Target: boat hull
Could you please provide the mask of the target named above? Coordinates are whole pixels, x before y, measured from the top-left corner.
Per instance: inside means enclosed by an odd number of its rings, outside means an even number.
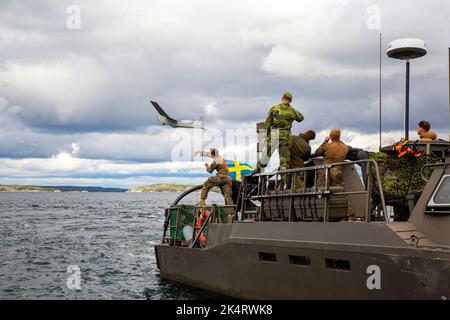
[[[207,248],[203,249],[182,247],[174,247],[164,244],[155,247],[161,278],[200,288],[226,296],[243,299],[445,299],[450,296],[450,256],[448,250],[420,248],[409,246],[384,224],[350,223],[326,224],[328,223],[290,223],[263,222],[255,223],[221,224],[211,225]]]

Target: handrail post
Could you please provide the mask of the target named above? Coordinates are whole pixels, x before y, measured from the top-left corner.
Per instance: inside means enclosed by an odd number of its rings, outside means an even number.
[[[389,224],[389,219],[384,196],[384,191],[382,187],[381,181],[381,177],[379,171],[378,164],[377,162],[373,160],[369,160],[369,162],[370,162],[374,165],[376,177],[380,195],[381,200],[382,204],[383,213],[385,220],[386,223]]]
[[[260,196],[263,195],[265,195],[265,176],[259,176],[258,179],[258,183],[260,184],[261,188],[260,193],[259,191]],[[261,200],[260,202],[260,206],[258,215],[260,223],[262,220],[262,213],[264,206],[264,200]]]
[[[325,174],[324,193],[324,222],[328,222],[329,220],[329,216],[328,218],[329,212],[329,200],[328,195],[330,180],[330,172],[331,166],[326,165],[324,166],[325,170]]]
[[[246,219],[245,218],[244,215],[246,215],[246,205],[247,199],[246,201],[245,197],[242,197],[241,212],[241,221]],[[246,194],[247,190],[247,180],[244,176],[243,190],[243,194]]]
[[[295,190],[295,184],[297,176],[297,173],[295,172],[291,174],[291,183],[290,194],[291,192],[290,200],[289,217],[289,222],[291,222],[292,213],[293,207],[293,203],[294,199],[293,194]]]
[[[164,243],[164,239],[166,238],[168,226],[169,226],[170,208],[166,208],[164,212],[165,219],[164,222],[163,229],[163,233],[162,242],[160,243]]]
[[[191,245],[190,248],[193,248],[197,243],[201,235],[208,224],[212,216],[212,214],[210,214],[204,222],[198,234],[196,235],[195,239]]]
[[[366,222],[370,222],[371,208],[372,200],[371,202],[372,190],[372,178],[370,161],[368,161],[367,164],[367,183],[366,190],[367,194],[366,211],[365,218]]]
[[[178,238],[179,224],[179,216],[180,208],[177,208],[177,213],[175,229],[175,233],[174,246],[176,246]]]

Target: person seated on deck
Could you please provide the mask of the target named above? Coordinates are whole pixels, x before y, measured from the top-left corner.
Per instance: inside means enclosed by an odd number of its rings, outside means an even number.
[[[309,130],[305,132],[291,137],[291,143],[290,156],[289,169],[295,169],[304,167],[304,163],[310,159],[311,155],[311,150],[310,141],[315,140],[316,134],[313,130]],[[301,188],[303,184],[303,173],[298,173],[295,183],[295,188]],[[291,177],[290,173],[287,177],[286,185],[289,189],[291,185]]]
[[[340,139],[341,137],[341,131],[337,129],[333,129],[330,133],[325,139],[321,146],[316,150],[315,155],[324,157],[323,163],[326,164],[340,163],[346,160],[349,149]],[[330,171],[331,182],[331,186],[343,186],[343,176],[341,167],[332,167]],[[318,179],[319,185],[324,186],[325,182],[325,170],[321,170],[319,174]],[[328,142],[331,140],[331,143]]]
[[[431,126],[429,122],[427,121],[422,121],[418,123],[417,128],[417,132],[420,137],[420,141],[424,142],[428,142],[437,140],[437,134],[435,131],[431,130]]]
[[[205,163],[206,171],[209,173],[213,173],[216,169],[217,173],[216,176],[209,177],[204,183],[201,193],[201,199],[197,206],[202,207],[206,207],[206,199],[209,192],[212,188],[216,186],[221,187],[225,200],[226,205],[233,205],[232,192],[232,181],[225,159],[219,155],[219,151],[215,148],[211,148],[209,152],[201,151],[195,152],[196,155],[209,157],[213,159],[212,164]]]

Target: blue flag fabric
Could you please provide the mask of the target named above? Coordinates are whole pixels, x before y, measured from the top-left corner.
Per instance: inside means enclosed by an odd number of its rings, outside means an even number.
[[[247,163],[243,163],[236,161],[230,160],[226,160],[226,163],[230,173],[232,180],[242,181],[242,179],[244,176],[252,174],[253,170],[253,168]]]

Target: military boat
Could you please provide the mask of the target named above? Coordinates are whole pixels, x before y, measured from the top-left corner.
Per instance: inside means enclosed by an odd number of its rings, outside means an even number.
[[[404,47],[390,46],[387,52],[407,61],[405,124],[405,140],[382,149],[375,154],[351,148],[346,162],[324,165],[322,158],[313,158],[303,168],[244,176],[242,183],[233,182],[234,206],[214,205],[203,207],[181,203],[185,197],[201,188],[197,186],[183,193],[165,212],[162,242],[154,247],[161,278],[214,292],[226,296],[243,299],[447,299],[450,295],[450,141],[408,141],[409,105],[409,60],[427,53],[421,41],[419,47],[412,47],[408,38]],[[337,167],[342,171],[344,186],[334,185],[329,173]]]
[[[385,193],[383,184],[386,173],[381,174],[378,162],[372,159],[352,160],[330,165],[323,165],[320,158],[316,159],[305,168],[252,175],[244,178],[242,184],[233,183],[235,206],[213,205],[202,208],[180,203],[184,197],[202,187],[196,187],[184,193],[166,210],[162,242],[154,247],[161,278],[211,291],[226,296],[244,299],[448,299],[450,295],[450,141],[408,143],[403,146],[437,159],[435,163],[423,165],[419,173],[425,185],[419,194],[390,195]],[[344,187],[331,186],[330,171],[335,166],[342,168],[344,179]],[[322,170],[325,175],[324,185],[320,185],[318,177]],[[347,221],[351,209],[354,221]],[[300,187],[296,182],[299,177],[304,181]],[[385,153],[394,152],[394,148],[386,148]]]

